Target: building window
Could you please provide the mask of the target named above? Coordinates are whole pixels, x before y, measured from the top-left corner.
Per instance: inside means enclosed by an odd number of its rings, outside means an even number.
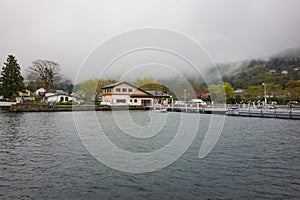
[[[65,101],[68,102],[69,101],[68,97],[65,97]]]
[[[126,99],[116,99],[116,103],[126,103]]]
[[[127,92],[127,88],[122,88],[122,92]]]
[[[130,99],[131,104],[132,103],[132,99]]]
[[[61,96],[60,99],[61,103],[62,102],[64,101],[64,97]]]
[[[134,103],[137,103],[137,99],[134,99]]]
[[[116,92],[121,92],[121,89],[120,88],[116,88]]]
[[[133,92],[133,90],[134,89],[130,88],[129,87],[128,92]]]

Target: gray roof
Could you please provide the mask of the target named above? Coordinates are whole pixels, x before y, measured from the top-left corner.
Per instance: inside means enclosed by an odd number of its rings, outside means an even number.
[[[68,94],[62,90],[56,90],[56,92],[54,93],[61,94],[65,94],[63,95]]]
[[[113,83],[102,87],[103,88],[101,89],[112,88],[123,83],[127,83],[125,82],[115,82],[117,83]]]
[[[129,85],[134,88],[141,90],[145,92],[145,91],[132,84],[125,81],[123,81],[121,82],[113,83],[102,87],[102,89],[111,88],[115,87],[122,84],[126,84]]]

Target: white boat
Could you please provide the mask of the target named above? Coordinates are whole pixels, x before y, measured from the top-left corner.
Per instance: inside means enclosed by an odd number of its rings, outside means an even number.
[[[163,113],[167,112],[167,109],[165,108],[155,108],[151,110],[154,112],[159,112]]]

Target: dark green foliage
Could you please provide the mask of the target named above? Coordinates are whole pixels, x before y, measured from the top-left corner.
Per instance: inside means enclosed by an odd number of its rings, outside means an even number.
[[[24,80],[22,76],[20,70],[21,72],[20,67],[17,61],[13,55],[9,55],[2,69],[0,80],[0,91],[3,96],[11,99],[11,100],[15,99],[18,95],[18,92],[24,91],[25,87],[23,81]]]
[[[54,104],[56,105],[75,105],[79,104],[76,102],[70,101],[68,102],[58,102]]]
[[[71,80],[64,80],[58,83],[53,85],[53,89],[60,90],[62,90],[68,93],[69,94],[71,94],[73,91],[74,85],[73,85]]]
[[[242,68],[241,72],[233,74],[232,76],[228,75],[226,76],[226,80],[236,88],[247,88],[250,86],[256,86],[260,85],[265,82],[266,83],[275,83],[281,85],[282,88],[284,88],[286,83],[290,80],[300,80],[300,70],[294,70],[295,68],[300,67],[299,59],[295,58],[285,58],[275,57],[277,58],[272,58],[268,60],[253,60],[243,67]],[[287,71],[287,74],[282,74],[281,71]]]

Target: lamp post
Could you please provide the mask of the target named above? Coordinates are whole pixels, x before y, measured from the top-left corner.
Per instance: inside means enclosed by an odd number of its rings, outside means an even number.
[[[267,101],[266,92],[266,84],[264,83],[261,84],[264,86],[264,101],[265,107],[267,105]]]
[[[187,111],[187,105],[186,101],[187,91],[188,90],[184,89],[184,101],[186,109],[186,113]]]
[[[170,96],[171,100],[172,111],[173,113],[173,104],[174,106],[173,101],[173,96],[172,95]]]

